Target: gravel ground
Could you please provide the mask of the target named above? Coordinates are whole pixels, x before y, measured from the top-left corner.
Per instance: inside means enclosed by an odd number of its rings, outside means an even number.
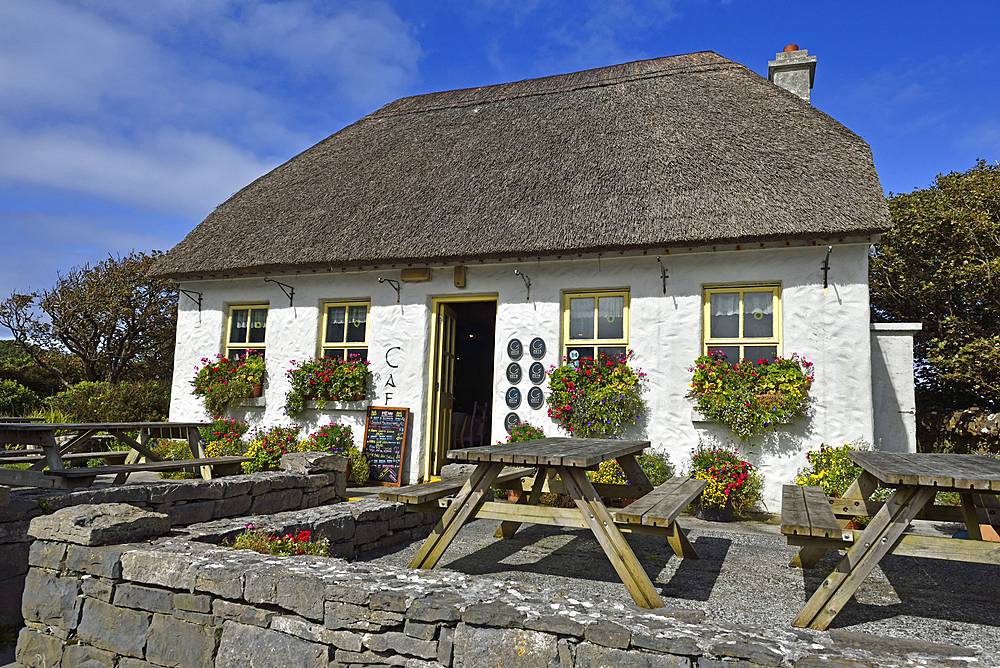
[[[788,545],[777,524],[758,522],[711,523],[684,515],[679,520],[701,559],[677,559],[663,537],[632,535],[626,536],[667,606],[702,610],[711,618],[755,626],[789,627],[807,600],[844,553],[830,550],[816,568],[808,570],[787,567],[797,548]],[[833,622],[833,628],[949,644],[993,652],[1000,651],[999,567],[887,555]],[[631,598],[590,531],[524,524],[510,541],[493,538],[497,520],[477,520],[467,524],[437,566],[500,580],[522,581],[558,589],[579,592],[579,596],[631,602]],[[364,560],[405,568],[420,545],[411,544],[397,551],[373,555]],[[951,536],[958,526],[914,522],[914,533]]]

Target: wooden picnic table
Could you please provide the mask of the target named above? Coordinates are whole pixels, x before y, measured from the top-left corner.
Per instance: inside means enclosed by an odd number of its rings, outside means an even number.
[[[129,474],[138,471],[159,471],[193,469],[199,470],[203,478],[211,479],[213,466],[228,472],[250,458],[236,457],[206,458],[199,430],[205,424],[192,422],[81,423],[57,424],[26,422],[0,422],[0,463],[30,463],[26,470],[0,469],[0,485],[69,489],[90,485],[98,475],[115,474],[115,483],[125,483]],[[63,461],[84,458],[121,457],[110,453],[82,451],[101,432],[130,447],[122,465],[75,468],[65,468]],[[150,442],[159,439],[181,439],[187,442],[194,459],[165,461],[151,449]],[[55,435],[57,431],[69,432],[73,435],[61,445]],[[138,432],[138,440],[132,437],[129,432]],[[146,463],[139,463],[140,457],[145,457]],[[8,449],[11,445],[22,449]]]
[[[789,542],[803,547],[795,561],[804,566],[815,563],[829,548],[846,548],[848,552],[817,590],[794,622],[794,626],[825,630],[868,575],[886,554],[892,554],[1000,565],[1000,545],[994,542],[984,542],[980,527],[981,522],[1000,530],[1000,459],[974,455],[895,453],[855,451],[847,455],[864,470],[842,499],[828,499],[831,509],[841,516],[870,514],[874,518],[863,531],[847,531],[827,537],[805,535],[796,540],[789,536]],[[914,518],[920,519],[963,521],[970,540],[904,534]],[[935,496],[938,491],[958,492],[961,502],[960,509],[935,505]],[[871,501],[872,493],[879,487],[894,487],[893,495],[883,504]]]
[[[470,476],[380,492],[380,498],[404,502],[414,512],[436,512],[443,516],[409,566],[413,568],[433,568],[466,522],[476,517],[502,520],[495,537],[511,538],[522,523],[590,528],[638,606],[648,609],[664,607],[652,583],[624,537],[623,532],[665,535],[677,556],[691,558],[698,556],[675,519],[707,485],[706,481],[674,477],[655,489],[635,458],[650,442],[599,439],[546,438],[529,441],[452,450],[448,454],[449,459],[478,464]],[[616,459],[630,484],[592,484],[585,473],[606,461]],[[576,508],[554,508],[537,505],[543,492],[565,493],[573,497]],[[491,487],[512,487],[523,492],[515,504],[484,501]],[[607,509],[601,497],[639,499],[621,510]],[[507,465],[530,467],[504,471]]]

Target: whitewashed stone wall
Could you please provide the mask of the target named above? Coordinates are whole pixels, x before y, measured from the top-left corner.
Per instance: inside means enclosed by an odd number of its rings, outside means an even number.
[[[923,327],[918,323],[873,323],[871,329],[874,435],[877,446],[882,450],[893,452],[916,452],[916,428],[914,382],[913,336]]]
[[[783,354],[797,353],[816,364],[814,416],[764,438],[751,457],[761,465],[767,481],[766,502],[772,513],[780,508],[780,485],[791,481],[797,468],[805,465],[805,452],[822,444],[839,444],[859,438],[873,440],[872,368],[867,277],[868,242],[834,246],[828,288],[824,291],[821,264],[826,254],[826,245],[737,251],[674,253],[663,257],[669,274],[665,296],[655,255],[590,259],[560,259],[467,266],[467,288],[454,288],[452,267],[434,268],[430,282],[402,284],[400,305],[390,285],[377,283],[378,276],[399,279],[399,270],[288,275],[279,279],[296,287],[294,307],[275,285],[256,278],[187,282],[180,287],[204,292],[202,313],[192,301],[181,298],[171,413],[172,420],[206,419],[200,400],[191,395],[189,381],[200,358],[222,352],[228,304],[269,302],[266,399],[264,407],[242,409],[253,424],[292,424],[282,409],[288,386],[284,373],[290,362],[317,355],[322,302],[341,299],[371,299],[369,358],[374,378],[370,400],[377,405],[408,407],[413,413],[403,479],[417,482],[426,442],[432,299],[476,295],[498,300],[495,345],[493,435],[504,434],[506,343],[514,336],[526,343],[538,335],[547,342],[545,367],[559,363],[562,296],[566,290],[628,289],[631,301],[630,344],[637,364],[649,374],[646,415],[628,436],[647,438],[682,470],[700,436],[732,437],[717,425],[699,420],[686,396],[690,379],[689,368],[702,349],[702,291],[705,285],[780,282]],[[321,414],[310,410],[297,420],[311,430],[328,421],[350,422],[363,434],[363,405],[345,405]],[[547,435],[562,435],[542,408],[532,411],[524,401],[517,411],[521,419],[543,427]],[[530,302],[522,278],[513,273],[518,268],[531,279]]]

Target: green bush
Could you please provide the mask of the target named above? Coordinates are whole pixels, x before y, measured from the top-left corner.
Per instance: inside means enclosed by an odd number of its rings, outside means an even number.
[[[172,460],[170,461],[193,459],[189,444],[183,440],[160,440],[153,449],[153,452],[165,460]],[[159,473],[159,477],[163,479],[190,479],[201,478],[199,473],[184,471],[164,471]]]
[[[169,411],[170,387],[168,383],[154,380],[125,382],[115,385],[105,382],[82,382],[67,390],[47,399],[48,407],[71,417],[72,422],[89,423],[112,422],[153,422],[164,421]]]
[[[225,417],[216,417],[210,425],[200,429],[201,438],[206,443],[205,449],[207,457],[238,456],[243,456],[246,451],[247,447],[241,439],[248,429],[248,423]]]
[[[296,426],[288,427],[275,426],[266,430],[259,428],[255,429],[250,438],[250,443],[246,452],[246,457],[253,457],[254,461],[242,463],[244,473],[254,473],[265,470],[278,470],[282,456],[289,452],[295,452],[299,450],[298,437],[300,428]]]
[[[322,426],[314,433],[310,435],[300,443],[300,451],[312,451],[329,452],[346,456],[348,451],[354,447],[353,431],[349,425],[331,423]]]
[[[33,410],[41,405],[41,401],[34,392],[17,381],[8,379],[0,379],[0,415],[7,416],[21,416]]]
[[[668,479],[674,476],[675,470],[666,453],[652,452],[643,452],[637,456],[637,460],[640,466],[646,474],[654,487],[662,484]]]

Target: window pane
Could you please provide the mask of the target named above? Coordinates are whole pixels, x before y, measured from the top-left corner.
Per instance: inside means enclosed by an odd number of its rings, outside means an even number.
[[[768,363],[773,362],[776,358],[776,346],[744,346],[744,357],[752,362],[756,363],[761,359],[766,359]]]
[[[773,301],[771,292],[746,292],[744,296],[744,309],[743,334],[744,338],[771,338],[773,334],[773,312],[772,305]]]
[[[348,315],[346,341],[349,342],[364,342],[366,339],[366,330],[367,306],[362,305],[360,306],[350,306]]]
[[[732,365],[736,364],[739,360],[740,356],[740,346],[710,346],[709,350],[709,354],[720,352],[723,354],[723,358],[726,363]]]
[[[598,355],[604,355],[611,359],[615,359],[626,356],[626,347],[598,347]]]
[[[713,293],[710,297],[710,338],[716,339],[721,338],[739,338],[739,293]]]
[[[624,339],[624,296],[619,296],[598,297],[598,339]]]
[[[594,298],[572,298],[570,301],[570,339],[593,339],[595,331],[594,324]]]
[[[347,353],[349,359],[359,359],[362,361],[368,361],[368,352],[367,348],[360,348],[358,349],[348,349]]]
[[[324,349],[323,354],[324,358],[329,358],[344,359],[344,349],[338,348],[332,348],[328,349]]]
[[[247,343],[247,338],[249,309],[233,309],[231,313],[231,322],[229,343]]]
[[[344,342],[346,322],[346,306],[328,307],[325,342],[330,343],[340,343]]]
[[[594,354],[594,347],[573,347],[567,349],[567,355],[569,362],[574,362],[580,359],[587,358],[593,358]]]
[[[250,352],[246,349],[230,349],[228,352],[228,359],[232,361],[236,361],[246,356]]]
[[[249,332],[249,343],[262,343],[265,341],[266,325],[268,309],[251,309],[250,315]]]

